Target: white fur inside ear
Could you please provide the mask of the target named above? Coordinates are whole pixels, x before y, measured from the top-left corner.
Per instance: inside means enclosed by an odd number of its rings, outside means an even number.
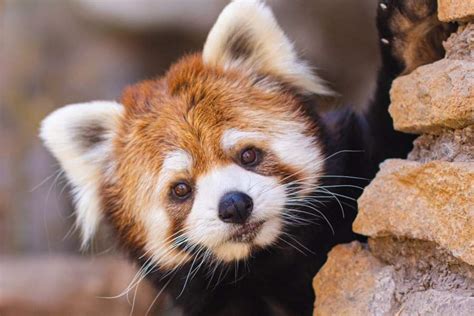
[[[50,114],[41,124],[40,135],[46,146],[59,162],[73,188],[74,199],[76,207],[76,222],[81,231],[83,246],[87,244],[94,234],[102,217],[100,208],[101,204],[98,189],[101,179],[110,172],[111,162],[112,139],[123,110],[123,105],[112,101],[95,101],[93,102],[68,105],[57,110]]]
[[[332,95],[332,91],[327,87],[322,79],[314,75],[307,64],[299,59],[292,44],[278,25],[270,8],[258,0],[236,0],[225,7],[210,32],[203,49],[203,61],[207,64],[215,66],[219,65],[225,68],[234,67],[245,67],[255,72],[272,75],[290,84],[305,94]]]

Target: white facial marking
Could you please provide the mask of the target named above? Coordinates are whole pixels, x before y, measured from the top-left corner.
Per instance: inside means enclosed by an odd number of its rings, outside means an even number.
[[[322,162],[324,159],[320,147],[316,142],[315,138],[311,136],[305,135],[305,128],[300,124],[294,123],[282,122],[275,131],[268,135],[260,132],[243,131],[236,129],[230,129],[224,132],[221,142],[224,150],[228,150],[235,146],[241,142],[263,141],[268,142],[273,153],[276,154],[280,161],[290,166],[299,171],[298,176],[306,178],[310,175],[314,175],[313,180],[307,180],[308,184],[315,184],[318,180],[316,175],[321,174],[323,167]]]
[[[192,158],[190,154],[183,150],[179,149],[167,154],[167,155],[164,160],[162,170],[171,171],[183,171],[188,170],[191,168],[192,164]]]
[[[155,206],[151,205],[147,211],[143,221],[146,231],[146,244],[144,248],[146,252],[152,259],[153,263],[158,264],[162,267],[174,268],[185,262],[190,258],[187,254],[175,249],[175,245],[177,241],[178,234],[175,236],[168,236],[170,221],[165,209],[158,204]]]
[[[226,261],[242,259],[248,255],[250,250],[250,244],[229,241],[234,225],[222,222],[218,217],[218,207],[221,197],[226,193],[233,191],[244,192],[252,198],[254,206],[249,222],[265,221],[252,244],[263,247],[275,242],[280,231],[277,227],[281,226],[279,216],[285,204],[286,196],[284,188],[280,186],[276,178],[262,175],[246,170],[237,165],[233,164],[223,167],[216,168],[198,179],[194,204],[186,221],[187,236],[192,243],[205,246],[213,251],[217,258]]]
[[[193,160],[191,155],[185,151],[180,149],[178,149],[167,154],[163,161],[162,167],[158,176],[156,192],[162,192],[162,190],[165,190],[165,187],[174,174],[181,172],[189,171],[192,166]]]
[[[281,161],[298,170],[298,176],[306,178],[311,175],[313,179],[308,182],[314,184],[318,180],[317,175],[322,173],[323,166],[322,163],[324,159],[320,147],[316,142],[315,138],[304,134],[303,127],[292,123],[290,126],[279,128],[279,132],[275,132],[271,142],[271,148]]]
[[[243,131],[235,129],[230,129],[225,131],[222,137],[221,143],[223,150],[228,150],[235,146],[239,143],[243,141],[253,141],[264,140],[268,138],[265,134],[258,132]]]
[[[174,239],[179,235],[168,237],[170,224],[170,220],[162,202],[159,197],[161,192],[166,189],[166,186],[170,180],[173,174],[189,170],[192,165],[192,156],[184,150],[178,149],[167,154],[163,161],[163,164],[157,179],[154,179],[154,183],[150,187],[154,187],[152,195],[155,196],[151,200],[143,221],[146,229],[147,236],[146,241],[145,251],[149,252],[155,263],[165,266],[175,267],[179,264],[185,262],[189,257],[188,255],[178,251],[173,250]],[[144,176],[148,185],[151,178]]]
[[[251,247],[249,244],[232,242],[228,242],[224,244],[219,246],[214,249],[214,253],[217,258],[225,262],[229,262],[243,258],[248,257],[251,251]]]

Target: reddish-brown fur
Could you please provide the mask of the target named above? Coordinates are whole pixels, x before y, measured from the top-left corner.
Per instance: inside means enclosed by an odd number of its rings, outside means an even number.
[[[127,88],[122,99],[126,112],[121,123],[115,145],[116,173],[115,182],[103,183],[102,195],[108,215],[120,234],[124,243],[134,248],[142,248],[145,243],[144,226],[140,219],[140,214],[154,195],[152,186],[142,186],[140,180],[148,177],[157,178],[166,154],[179,148],[189,152],[193,159],[192,173],[179,175],[191,182],[214,166],[231,164],[235,155],[224,152],[221,146],[221,137],[224,131],[233,128],[249,131],[256,131],[268,134],[277,131],[282,122],[291,122],[305,127],[307,135],[315,135],[316,126],[303,117],[302,110],[294,95],[281,89],[277,90],[269,90],[254,84],[253,79],[241,70],[225,70],[204,65],[200,54],[195,54],[184,58],[172,67],[163,78],[143,82]],[[178,205],[169,202],[166,208],[172,224],[169,235],[181,228],[192,205],[192,198],[186,202]],[[292,168],[279,162],[277,157],[269,153],[265,163],[260,166],[259,173],[283,177],[293,173]],[[160,198],[164,201],[169,201],[168,190],[163,190]],[[267,144],[258,144],[263,150]]]

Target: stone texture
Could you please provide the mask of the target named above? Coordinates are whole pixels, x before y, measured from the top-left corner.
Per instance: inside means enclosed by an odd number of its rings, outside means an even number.
[[[371,254],[383,262],[393,266],[396,272],[396,277],[397,288],[395,292],[395,297],[398,302],[403,301],[406,293],[410,293],[432,289],[439,291],[451,291],[460,294],[473,293],[470,290],[474,289],[474,266],[470,265],[459,259],[452,256],[448,251],[441,248],[433,242],[420,240],[392,237],[369,238],[368,244]]]
[[[446,51],[446,55],[445,58],[450,59],[456,59],[469,61],[474,62],[474,24],[470,23],[471,24],[460,25],[455,33],[451,34],[449,38],[443,43],[443,45]]]
[[[439,160],[455,162],[469,161],[474,162],[474,125],[458,130],[445,130],[441,135],[429,134],[422,135],[414,141],[414,149],[408,154],[408,159],[420,162],[427,162],[435,160]]]
[[[349,244],[337,246],[331,251],[327,262],[315,278],[313,284],[317,298],[315,305],[314,315],[471,315],[474,308],[474,267],[469,265],[441,250],[433,243],[423,241],[388,238],[369,239],[369,247],[356,242]]]
[[[393,277],[394,271],[392,267],[387,266],[371,255],[369,251],[364,246],[357,242],[353,242],[350,244],[337,246],[331,250],[327,262],[319,272],[314,279],[313,284],[316,296],[314,315],[383,315],[388,313],[391,309],[394,302],[394,295],[395,285],[393,281]]]
[[[474,19],[474,0],[438,0],[438,16],[441,21],[468,21]]]
[[[389,110],[394,120],[394,126],[398,130],[410,133],[440,133],[447,128],[455,129],[465,127],[474,124],[474,24],[467,24],[459,27],[457,32],[453,33],[444,44],[446,51],[446,58],[431,64],[420,67],[408,75],[397,78],[393,83],[391,93],[392,103]]]
[[[439,133],[445,128],[462,128],[474,124],[474,62],[452,59],[444,59],[431,64],[420,67],[408,75],[397,78],[393,83],[390,94],[392,103],[388,109],[394,121],[394,126],[397,130],[410,133]]]
[[[378,237],[391,235],[431,241],[446,249],[454,256],[474,266],[474,164],[467,162],[453,162],[435,161],[423,164],[418,162],[395,159],[390,159],[381,164],[381,169],[376,177],[366,189],[359,200],[359,213],[353,225],[353,229],[358,233],[372,237]]]
[[[127,262],[113,257],[91,258],[55,255],[57,256],[31,257],[19,257],[3,256],[0,261],[0,316],[22,316],[33,315],[37,316],[82,315],[144,315],[151,305],[150,313],[162,315],[161,310],[164,298],[160,298],[151,306],[157,292],[145,281],[141,282],[136,295],[133,289],[128,295],[112,298],[124,292],[136,273],[136,269]]]

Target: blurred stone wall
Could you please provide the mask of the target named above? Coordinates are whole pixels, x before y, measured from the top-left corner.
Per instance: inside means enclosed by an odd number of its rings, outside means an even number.
[[[104,257],[93,259],[74,256],[65,256],[43,255],[45,256],[15,257],[2,257],[0,264],[0,316],[47,316],[118,315],[144,315],[149,311],[149,315],[174,315],[168,305],[164,296],[157,297],[156,291],[146,282],[141,282],[136,288],[131,281],[137,271],[125,261],[111,257]]]

